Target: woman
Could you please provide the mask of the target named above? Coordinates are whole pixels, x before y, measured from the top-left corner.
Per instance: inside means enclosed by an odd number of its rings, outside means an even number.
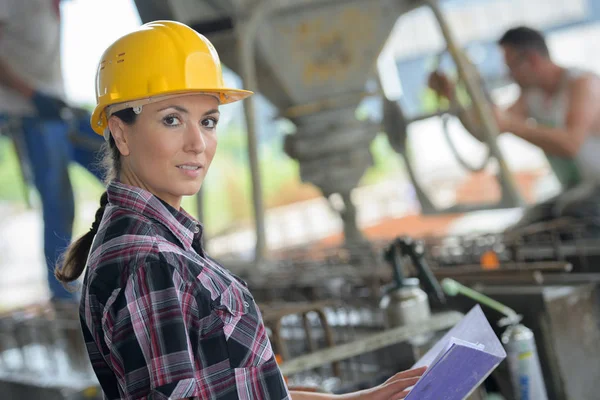
[[[202,226],[180,207],[182,197],[198,193],[216,151],[219,105],[241,100],[253,93],[224,87],[218,55],[208,40],[183,24],[157,20],[119,39],[106,50],[99,65],[96,80],[97,106],[91,118],[92,127],[106,138],[107,190],[103,195],[91,230],[70,247],[55,275],[65,283],[75,281],[87,266],[83,283],[80,313],[83,333],[92,365],[107,399],[280,399],[395,399],[404,397],[406,389],[414,384],[424,370],[413,370],[398,374],[380,387],[339,397],[309,393],[289,393],[277,364],[259,311],[246,285],[207,256],[201,245]]]

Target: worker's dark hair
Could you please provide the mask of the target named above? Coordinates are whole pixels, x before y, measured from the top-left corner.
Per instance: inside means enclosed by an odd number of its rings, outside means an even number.
[[[540,31],[524,26],[520,26],[507,30],[498,42],[499,45],[506,46],[525,51],[531,50],[549,58],[550,55],[549,50],[544,37]]]
[[[57,264],[55,271],[56,278],[64,284],[68,284],[78,279],[82,274],[85,268],[94,237],[98,231],[108,200],[107,194],[105,191],[100,198],[100,206],[96,212],[94,221],[89,231],[70,245]],[[102,147],[102,163],[105,173],[105,185],[118,178],[121,171],[121,164],[120,153],[111,134],[109,141],[104,143]],[[126,124],[130,125],[134,123],[137,116],[131,107],[112,114],[120,119]]]

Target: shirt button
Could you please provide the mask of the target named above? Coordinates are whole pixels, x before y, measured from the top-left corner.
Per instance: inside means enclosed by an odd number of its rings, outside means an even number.
[[[245,302],[243,303],[246,308],[250,307],[249,306],[249,303],[247,301],[243,301]]]
[[[200,227],[197,225],[195,225],[194,229],[194,233],[199,233],[200,231]]]

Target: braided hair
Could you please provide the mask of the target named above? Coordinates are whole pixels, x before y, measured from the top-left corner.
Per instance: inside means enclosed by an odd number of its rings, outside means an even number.
[[[108,196],[105,191],[100,198],[100,206],[96,212],[94,221],[89,231],[70,245],[57,264],[55,271],[55,277],[65,285],[77,280],[83,273],[87,263],[87,259],[95,236],[98,232],[101,224],[105,209],[108,203]],[[111,134],[109,141],[103,144],[102,153],[103,153],[102,162],[105,172],[105,183],[107,184],[119,177],[121,166],[120,153]],[[129,126],[135,122],[137,116],[133,111],[131,107],[117,112],[113,114]]]

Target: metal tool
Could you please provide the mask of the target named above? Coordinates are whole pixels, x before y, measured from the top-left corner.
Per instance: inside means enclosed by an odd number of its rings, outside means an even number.
[[[443,291],[425,261],[423,255],[423,247],[410,238],[402,237],[393,241],[384,252],[384,258],[391,265],[393,273],[393,283],[384,290],[385,294],[380,305],[385,309],[389,325],[393,327],[414,324],[430,318],[431,312],[428,295],[420,286],[421,281],[427,290],[438,303],[445,304],[445,297]],[[402,257],[409,257],[418,272],[418,278],[406,278],[402,266]]]

